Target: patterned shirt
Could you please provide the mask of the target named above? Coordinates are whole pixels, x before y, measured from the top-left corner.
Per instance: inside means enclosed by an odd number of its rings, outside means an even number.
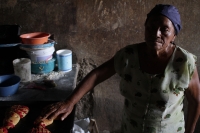
[[[177,45],[165,69],[164,73],[152,75],[145,72],[140,69],[138,54],[138,44],[133,45],[129,45],[122,49],[117,52],[114,58],[115,69],[121,78],[120,87],[120,92],[125,98],[123,113],[122,122],[122,133],[184,133],[185,127],[183,108],[184,90],[187,89],[192,75],[196,66],[196,56],[190,53]]]

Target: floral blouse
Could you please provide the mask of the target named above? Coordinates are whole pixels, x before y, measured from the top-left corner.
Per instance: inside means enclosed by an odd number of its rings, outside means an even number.
[[[120,87],[120,92],[125,98],[123,113],[122,122],[122,133],[184,133],[185,129],[184,115],[183,108],[184,90],[187,89],[192,75],[195,68],[196,56],[195,56],[177,45],[165,69],[164,73],[158,74],[153,75],[146,73],[140,69],[138,54],[138,44],[133,44],[135,45],[130,45],[118,51],[114,57],[115,69],[121,78]]]

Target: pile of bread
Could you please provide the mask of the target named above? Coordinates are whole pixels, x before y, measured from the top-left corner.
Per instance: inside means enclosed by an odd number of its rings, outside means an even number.
[[[19,124],[20,119],[24,118],[28,113],[29,112],[29,108],[27,106],[21,105],[14,105],[10,107],[8,111],[6,111],[6,113],[5,117],[3,121],[3,125],[4,126],[0,127],[0,133],[8,133],[9,131],[9,129],[14,128],[17,124],[18,122]],[[53,120],[45,119],[43,119],[43,118],[39,116],[34,122],[34,127],[27,132],[30,133],[52,133],[45,127],[53,123]]]

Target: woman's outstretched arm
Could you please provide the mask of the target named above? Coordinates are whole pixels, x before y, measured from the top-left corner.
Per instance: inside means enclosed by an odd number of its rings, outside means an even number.
[[[53,119],[58,118],[58,117],[62,119],[60,120],[63,120],[70,114],[73,109],[74,105],[88,92],[93,89],[96,85],[104,81],[112,76],[116,73],[114,67],[114,58],[111,58],[111,59],[101,65],[93,70],[89,73],[84,78],[77,86],[74,90],[72,94],[64,101],[61,101],[54,104],[52,104],[44,108],[43,112],[42,110],[42,115],[44,118]]]

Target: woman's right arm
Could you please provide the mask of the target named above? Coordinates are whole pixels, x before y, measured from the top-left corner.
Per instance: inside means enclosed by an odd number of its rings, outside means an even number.
[[[73,92],[65,101],[59,102],[56,103],[46,107],[43,111],[43,114],[42,114],[44,118],[53,119],[57,118],[58,116],[62,118],[60,119],[63,120],[70,114],[73,109],[74,105],[88,92],[93,89],[96,85],[104,81],[112,76],[117,72],[115,72],[114,63],[114,58],[112,58],[106,62],[93,70],[88,74],[86,76],[77,86],[74,90]]]

